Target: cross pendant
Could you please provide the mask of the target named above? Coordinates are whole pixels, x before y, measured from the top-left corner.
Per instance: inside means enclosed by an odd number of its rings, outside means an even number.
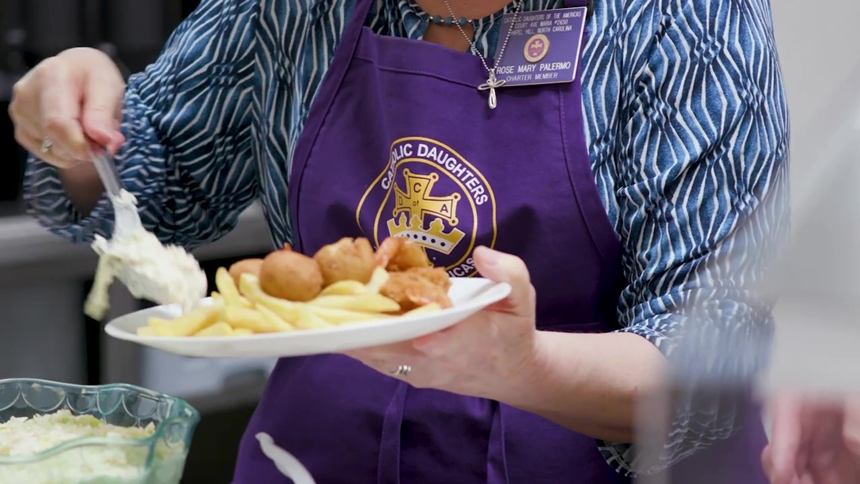
[[[495,69],[491,69],[489,72],[489,76],[486,82],[478,86],[478,90],[483,91],[489,91],[489,97],[488,104],[491,109],[495,109],[497,106],[497,101],[496,88],[500,88],[505,84],[505,80],[497,79],[495,75]]]

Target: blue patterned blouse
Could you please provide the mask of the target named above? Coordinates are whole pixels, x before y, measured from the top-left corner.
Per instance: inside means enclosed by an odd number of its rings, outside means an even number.
[[[597,186],[625,249],[623,264],[628,282],[619,300],[618,313],[624,330],[645,337],[669,356],[676,346],[680,326],[690,318],[683,308],[693,297],[718,301],[695,323],[742,340],[768,331],[772,324],[769,311],[761,311],[747,285],[762,277],[758,256],[772,251],[787,220],[787,163],[789,128],[768,0],[597,0],[584,55],[583,97],[588,145]],[[190,247],[212,242],[234,228],[239,214],[255,200],[261,200],[276,244],[292,238],[285,188],[296,142],[356,0],[206,0],[173,34],[158,61],[128,82],[123,129],[128,141],[116,158],[123,181],[139,200],[145,225],[164,240]],[[78,215],[65,195],[55,169],[34,158],[26,173],[26,196],[30,211],[55,233],[79,243],[111,230],[105,199],[88,218]],[[691,405],[678,405],[674,428],[656,464],[639,465],[630,445],[597,442],[610,465],[624,473],[649,472],[668,466],[720,437],[731,424],[731,410],[694,412]],[[412,0],[378,0],[367,22],[379,34],[421,39],[428,19]],[[493,56],[500,14],[477,22],[476,43],[484,56]],[[747,371],[756,363],[731,356],[709,358],[707,371],[727,374]],[[285,167],[282,179],[259,179],[251,153],[261,153]],[[524,11],[558,8],[562,0],[524,0]],[[268,96],[271,104],[285,107],[278,112],[260,112],[259,104]]]

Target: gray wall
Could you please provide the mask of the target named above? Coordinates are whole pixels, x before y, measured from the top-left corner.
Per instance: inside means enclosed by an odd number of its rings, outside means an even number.
[[[843,99],[851,93],[850,85],[860,86],[857,70],[860,65],[860,33],[856,28],[856,20],[860,15],[860,2],[853,0],[841,0],[812,2],[797,0],[771,0],[777,40],[790,107],[792,124],[792,166],[794,183],[799,183],[810,168],[815,167],[815,153],[830,142],[836,124],[845,122],[846,108],[860,100],[860,90],[850,99]]]
[[[772,384],[860,392],[860,353],[856,349],[860,343],[860,322],[856,319],[860,308],[860,259],[855,256],[860,246],[860,215],[856,190],[860,157],[860,133],[857,115],[860,111],[860,37],[855,21],[860,15],[860,3],[855,0],[808,2],[797,0],[772,0],[773,15],[792,121],[791,169],[794,239],[801,249],[789,258],[806,266],[806,270],[795,270],[788,279],[794,293],[782,299],[776,309],[777,335],[770,379]]]

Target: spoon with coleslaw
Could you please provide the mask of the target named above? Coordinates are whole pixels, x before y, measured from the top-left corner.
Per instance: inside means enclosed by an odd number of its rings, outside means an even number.
[[[208,287],[206,275],[195,258],[179,246],[163,245],[154,234],[143,227],[139,216],[135,197],[123,188],[115,164],[103,149],[95,152],[93,161],[113,207],[114,215],[114,229],[110,240],[96,234],[92,247],[99,257],[94,283],[85,303],[84,313],[93,319],[102,320],[109,309],[109,289],[114,280],[119,280],[135,298],[148,300],[165,305],[179,305],[183,311],[190,311],[205,297]]]

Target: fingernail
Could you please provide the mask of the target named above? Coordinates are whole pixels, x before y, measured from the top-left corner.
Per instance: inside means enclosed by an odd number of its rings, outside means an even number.
[[[120,134],[113,134],[111,138],[110,146],[110,150],[113,155],[117,155],[116,154],[125,142],[125,138]]]
[[[99,125],[93,128],[93,130],[99,138],[110,139],[112,138],[110,130],[104,127],[104,125]]]

